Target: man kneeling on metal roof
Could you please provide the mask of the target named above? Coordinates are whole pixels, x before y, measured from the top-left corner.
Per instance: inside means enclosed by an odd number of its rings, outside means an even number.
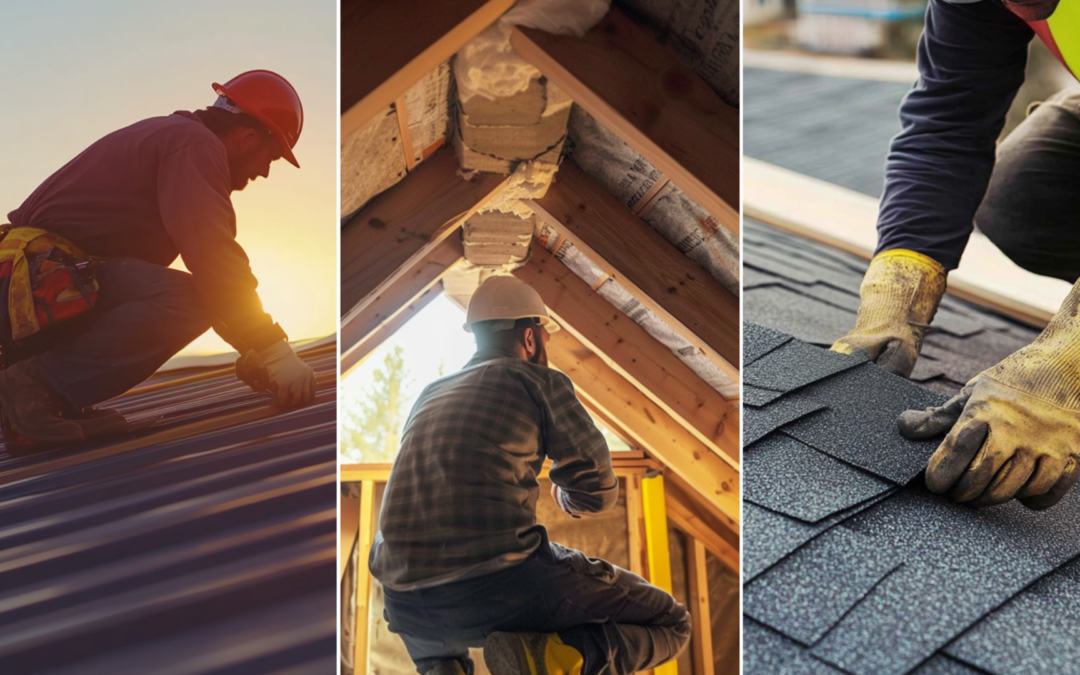
[[[1074,75],[1080,71],[1080,3],[1054,0],[930,0],[918,56],[920,80],[901,105],[902,132],[893,140],[878,223],[879,249],[863,281],[857,326],[832,347],[841,352],[863,351],[891,372],[909,376],[945,288],[947,271],[957,268],[974,224],[1012,260],[1028,271],[1077,283],[1045,331],[1032,343],[971,380],[960,393],[940,408],[904,413],[898,424],[908,438],[925,439],[949,432],[927,467],[928,488],[979,507],[1017,499],[1032,509],[1045,509],[1057,503],[1080,478],[1080,233],[1076,217],[1080,214],[1080,91],[1066,90],[1040,106],[994,151],[1011,102],[1024,79],[1028,44],[1036,34]]]
[[[388,482],[369,565],[384,586],[388,628],[401,636],[419,672],[434,675],[472,674],[468,648],[483,646],[485,663],[494,675],[627,674],[650,668],[676,657],[690,640],[689,613],[667,593],[630,572],[548,541],[546,528],[537,523],[538,475],[546,458],[551,458],[552,497],[571,517],[607,510],[617,502],[618,488],[607,445],[564,374],[548,368],[545,347],[549,330],[557,330],[536,291],[515,277],[494,276],[479,286],[468,306],[466,329],[475,335],[478,350],[462,371],[432,383],[424,390],[406,422],[400,450]]]
[[[173,355],[212,326],[242,354],[236,373],[254,387],[269,390],[278,405],[306,404],[314,398],[315,372],[295,355],[282,329],[264,312],[246,254],[236,240],[236,218],[229,195],[257,177],[268,177],[271,162],[283,157],[298,167],[292,151],[303,127],[302,105],[293,87],[283,77],[268,71],[250,71],[214,88],[219,98],[211,108],[144,120],[101,138],[47,179],[9,216],[11,224],[0,228],[0,340],[4,369],[0,374],[0,403],[4,418],[4,440],[7,445],[63,445],[106,434],[123,432],[128,426],[119,412],[89,407],[123,393],[151,375]],[[191,274],[167,267],[180,255]]]

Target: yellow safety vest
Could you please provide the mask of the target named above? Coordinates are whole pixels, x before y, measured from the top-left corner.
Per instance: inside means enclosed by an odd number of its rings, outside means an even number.
[[[1074,76],[1080,79],[1080,33],[1080,0],[1061,0],[1054,12],[1046,21],[1029,21],[1028,23],[1053,54]]]

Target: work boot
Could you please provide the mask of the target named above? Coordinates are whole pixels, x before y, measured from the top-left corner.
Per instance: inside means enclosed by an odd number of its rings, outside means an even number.
[[[0,371],[0,405],[11,427],[26,440],[43,445],[55,445],[76,443],[85,440],[84,432],[77,423],[63,419],[60,412],[59,397],[46,382],[35,357],[31,357]],[[4,439],[10,442],[14,439]]]
[[[61,411],[63,418],[75,423],[81,428],[85,439],[90,439],[125,434],[131,431],[131,426],[120,412],[114,409],[89,407],[80,410],[66,405]]]
[[[465,670],[458,659],[442,659],[435,666],[427,671],[424,675],[467,675]]]
[[[584,659],[581,653],[574,647],[564,644],[557,633],[518,633],[494,632],[487,637],[483,651],[485,662],[493,675],[581,675],[584,665]]]

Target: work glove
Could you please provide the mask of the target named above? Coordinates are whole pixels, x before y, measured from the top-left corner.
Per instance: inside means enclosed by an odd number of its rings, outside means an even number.
[[[261,350],[248,350],[235,362],[235,371],[237,378],[244,382],[257,392],[270,394],[276,405],[283,407],[308,405],[314,399],[316,382],[314,370],[299,358],[288,343],[284,341],[278,341]]]
[[[918,356],[922,341],[946,288],[946,273],[943,267],[931,258],[913,251],[898,249],[881,252],[873,259],[860,287],[860,305],[855,327],[832,346],[833,351],[848,354],[862,352],[887,371],[906,377],[910,375]]]
[[[1058,502],[1080,478],[1080,318],[1080,283],[1076,285],[1055,317],[1035,341],[972,379],[958,395],[940,407],[903,413],[897,423],[903,436],[912,439],[929,439],[949,430],[949,434],[928,463],[926,484],[934,493],[948,493],[952,500],[978,506],[998,505],[1016,496],[1027,507],[1038,510],[1049,508]]]

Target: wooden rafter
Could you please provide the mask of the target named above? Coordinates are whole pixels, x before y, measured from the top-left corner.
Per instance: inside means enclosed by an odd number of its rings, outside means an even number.
[[[356,499],[341,497],[339,514],[340,512],[339,527],[340,531],[339,544],[339,579],[343,576],[347,568],[347,562],[355,545],[359,532],[360,501]]]
[[[382,328],[394,324],[392,332],[404,322],[395,319],[414,316],[418,303],[430,292],[440,281],[463,257],[463,246],[459,237],[450,236],[426,252],[425,256],[409,258],[408,267],[391,277],[367,295],[343,318],[341,328],[341,368],[344,373],[357,364],[361,357],[359,353],[362,342],[371,343],[370,337]],[[383,340],[377,339],[376,345]]]
[[[740,447],[738,406],[728,401],[704,382],[664,345],[651,336],[640,326],[613,306],[543,247],[533,245],[530,263],[514,271],[515,275],[528,283],[539,293],[555,319],[581,342],[703,442],[735,467],[739,466]]]
[[[493,22],[513,5],[513,0],[441,0],[437,2],[422,0],[344,0],[341,10],[341,74],[340,81],[341,120],[340,137],[345,138],[405,93],[408,88],[456,52],[459,48]]]
[[[530,62],[577,103],[647,159],[723,225],[737,235],[739,231],[739,112],[727,104],[694,72],[682,64],[645,30],[614,8],[582,38],[549,34],[537,29],[517,27],[510,37],[515,51]]]
[[[694,675],[715,675],[715,667],[712,640],[712,632],[707,569],[706,550],[704,544],[695,538],[688,538],[687,563],[690,611],[692,618],[692,636]]]
[[[636,299],[663,319],[686,340],[697,347],[733,380],[738,381],[740,324],[738,299],[658,233],[637,217],[571,160],[562,163],[556,180],[544,198],[527,202],[541,218],[568,239],[605,272],[621,283]]]
[[[710,501],[732,521],[739,521],[739,473],[637,389],[567,331],[560,331],[551,335],[547,348],[551,364],[569,376],[583,400],[605,411],[608,416],[618,420],[637,445],[680,476],[705,499]]]
[[[699,540],[718,558],[733,570],[738,571],[740,563],[739,546],[739,526],[713,504],[699,497],[693,487],[680,475],[672,471],[667,471],[666,495],[668,515],[672,522],[687,534]]]
[[[359,366],[387,339],[422,310],[443,292],[442,282],[440,281],[424,291],[374,330],[358,341],[347,353],[343,353],[340,363],[341,372],[343,377],[348,375]]]
[[[404,179],[378,196],[356,214],[344,227],[341,237],[341,306],[345,315],[378,288],[397,283],[397,278],[411,270],[480,207],[503,188],[508,177],[492,174],[477,174],[467,180],[462,177],[452,149],[444,148],[422,163]]]

